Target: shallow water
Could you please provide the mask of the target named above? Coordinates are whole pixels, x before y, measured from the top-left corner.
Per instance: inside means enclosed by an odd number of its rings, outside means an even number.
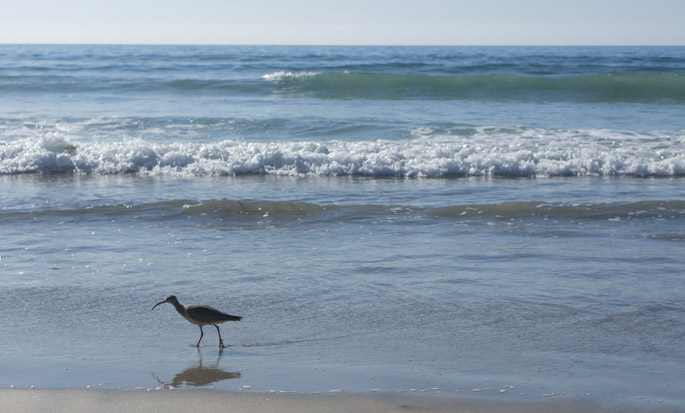
[[[654,378],[653,396],[682,379],[677,360],[682,359],[682,289],[676,288],[681,278],[684,205],[677,180],[659,182],[652,193],[628,196],[635,184],[644,187],[645,179],[611,178],[520,180],[475,178],[444,181],[398,180],[380,181],[339,178],[206,178],[199,191],[184,179],[119,177],[43,177],[28,175],[2,178],[3,193],[13,193],[29,204],[3,211],[4,238],[14,241],[3,248],[3,307],[7,309],[3,350],[12,373],[3,377],[4,385],[82,386],[105,382],[126,388],[158,386],[153,374],[163,383],[179,386],[184,369],[210,366],[206,385],[230,389],[325,391],[343,388],[347,391],[488,388],[512,386],[533,397],[552,392],[597,393],[607,381],[640,382],[648,371]],[[149,309],[171,293],[184,302],[206,303],[246,318],[242,322],[224,324],[222,331],[231,346],[219,358],[214,329],[207,329],[201,351],[193,349],[199,332],[167,306]],[[254,180],[271,195],[269,201],[253,199]],[[36,376],[32,370],[45,363],[57,374]],[[427,200],[397,203],[411,191]],[[522,192],[547,202],[516,200]],[[623,203],[609,202],[611,191],[623,195]],[[299,191],[298,201],[286,200]],[[558,188],[566,188],[563,202]],[[220,378],[226,370],[232,380]],[[601,190],[601,200],[591,196]]]
[[[617,71],[632,75],[672,76],[678,65],[653,68],[654,55],[682,53],[682,49],[591,49],[596,66],[572,66],[580,50],[545,49],[548,57],[562,60],[548,72],[532,73],[535,59],[526,49],[486,50],[491,69],[448,69],[450,60],[440,56],[429,66],[390,67],[390,90],[401,90],[406,74],[419,90],[399,99],[352,89],[351,96],[339,96],[342,79],[295,73],[363,71],[359,62],[379,60],[374,48],[321,50],[306,58],[277,47],[278,58],[261,56],[263,49],[239,49],[268,66],[238,63],[225,71],[182,66],[174,48],[96,48],[92,56],[79,47],[66,48],[80,57],[74,68],[64,61],[42,63],[55,78],[31,74],[33,60],[3,47],[5,61],[24,61],[1,79],[7,89],[12,75],[24,82],[10,90],[20,102],[12,109],[2,102],[0,149],[0,305],[6,312],[0,323],[0,386],[143,388],[204,387],[246,391],[365,392],[370,390],[469,394],[479,397],[569,397],[682,403],[685,318],[683,281],[685,210],[682,105],[678,96],[602,99],[558,89],[554,95],[444,97],[425,76],[499,74],[561,78]],[[199,350],[194,347],[200,333],[165,304],[150,312],[152,306],[173,293],[184,303],[202,303],[244,317],[243,322],[222,324],[222,337],[231,346],[219,354],[215,329],[208,327]],[[156,68],[154,72],[121,65],[90,67],[107,53]],[[429,49],[398,50],[394,58],[418,65]],[[644,58],[643,65],[612,67],[621,53]],[[530,61],[525,66],[501,69],[509,53]],[[84,91],[74,85],[80,76],[101,87]],[[217,49],[195,49],[210,64]],[[37,55],[52,58],[57,49],[35,47]],[[378,73],[384,65],[376,61],[368,72]]]

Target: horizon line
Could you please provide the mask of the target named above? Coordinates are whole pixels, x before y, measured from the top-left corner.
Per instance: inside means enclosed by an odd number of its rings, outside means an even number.
[[[226,46],[249,47],[254,47],[258,46],[267,47],[685,47],[685,44],[577,44],[573,43],[547,44],[441,44],[344,44],[318,44],[296,43],[182,43],[133,43],[103,42],[99,43],[81,42],[4,42],[0,41],[1,46],[11,45],[16,46],[130,46],[209,46],[222,47]]]

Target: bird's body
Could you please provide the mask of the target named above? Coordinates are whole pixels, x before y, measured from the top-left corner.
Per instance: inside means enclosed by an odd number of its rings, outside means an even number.
[[[219,344],[220,349],[225,347],[222,340],[220,331],[218,324],[230,321],[240,321],[242,317],[228,314],[206,305],[183,305],[179,303],[176,297],[172,295],[165,300],[155,305],[152,309],[163,303],[168,303],[173,305],[177,312],[189,322],[200,327],[201,335],[196,346],[198,348],[203,336],[203,331],[202,327],[208,325],[213,325],[218,331],[220,341]]]

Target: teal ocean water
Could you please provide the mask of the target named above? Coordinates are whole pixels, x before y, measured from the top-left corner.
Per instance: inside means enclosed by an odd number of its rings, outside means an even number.
[[[685,322],[685,47],[318,47],[80,46],[1,45],[0,62],[0,305],[6,312],[0,323],[0,386],[154,388],[202,386],[245,391],[406,391],[514,398],[560,397],[682,407]],[[167,306],[151,307],[173,293],[184,303],[205,303],[245,319],[224,325],[221,332],[230,347],[219,355],[214,328],[206,329],[202,349],[193,348],[199,332]]]

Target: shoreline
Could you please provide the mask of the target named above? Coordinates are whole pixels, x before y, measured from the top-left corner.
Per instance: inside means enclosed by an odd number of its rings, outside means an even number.
[[[481,399],[452,395],[398,394],[377,393],[373,394],[351,393],[319,394],[265,393],[242,393],[218,390],[199,390],[143,391],[88,389],[0,389],[0,406],[14,412],[37,412],[41,411],[64,412],[95,411],[101,412],[156,411],[162,412],[177,411],[225,411],[234,413],[272,411],[287,412],[320,412],[325,413],[368,412],[378,413],[389,412],[490,412],[494,413],[543,412],[551,411],[572,413],[589,412],[672,412],[683,411],[661,403],[657,405],[647,401],[632,406],[624,403],[599,404],[595,401],[581,400],[570,398],[534,401],[526,400],[505,400]]]

